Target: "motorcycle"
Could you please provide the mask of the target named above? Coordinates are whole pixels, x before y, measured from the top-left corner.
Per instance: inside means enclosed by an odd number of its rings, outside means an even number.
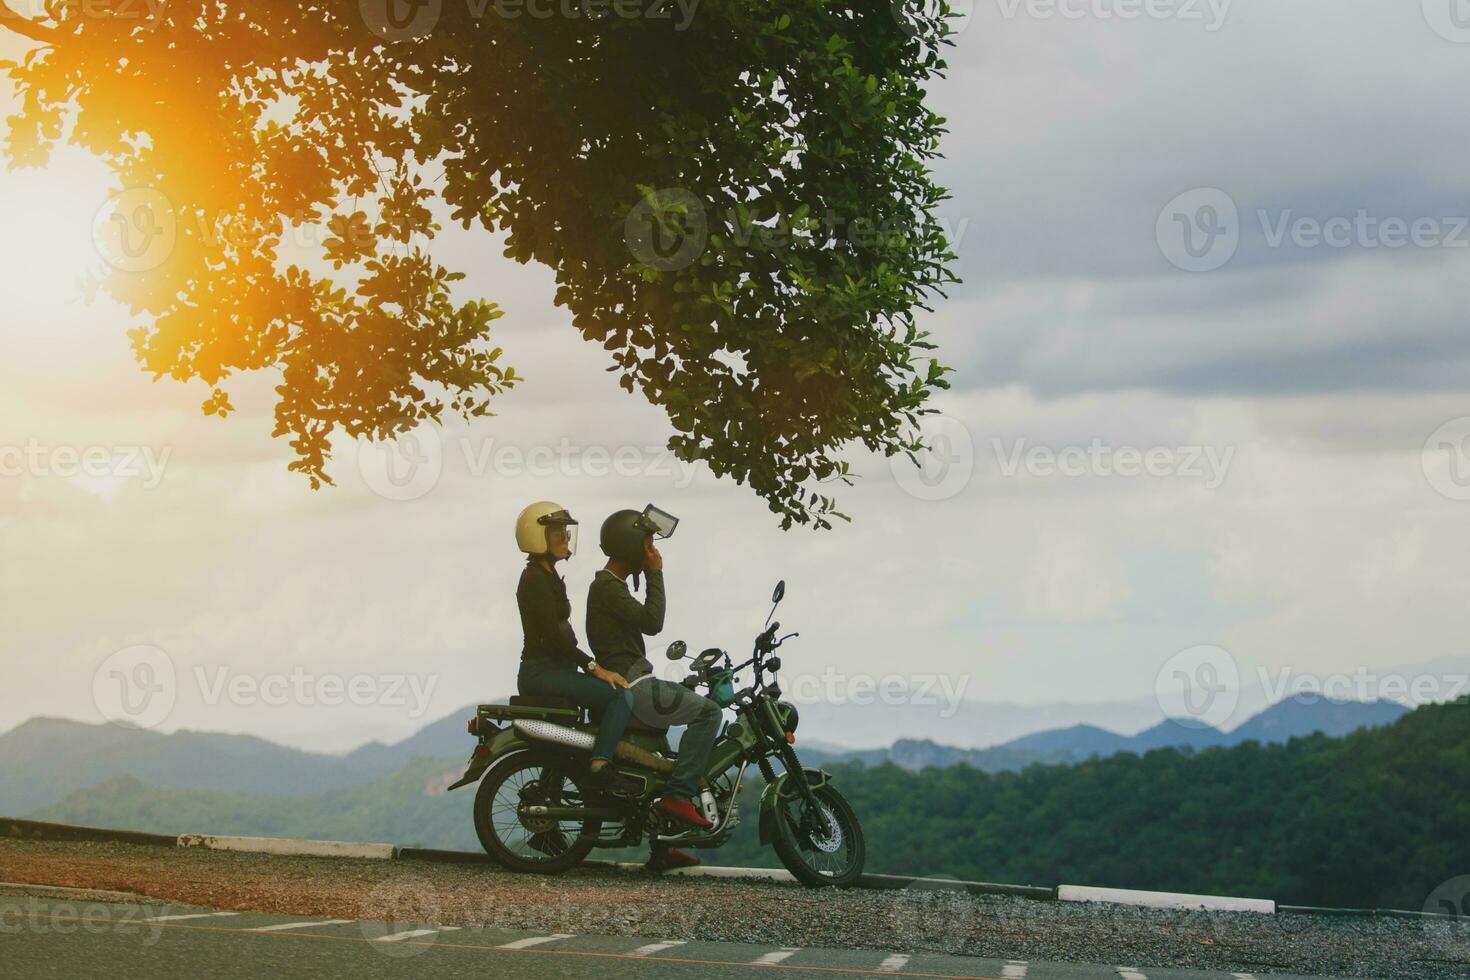
[[[481,845],[499,864],[511,870],[555,874],[574,868],[595,848],[637,848],[647,837],[669,846],[711,848],[727,843],[740,820],[737,798],[748,768],[754,764],[766,783],[759,802],[759,841],[770,846],[796,879],[809,886],[847,886],[860,879],[865,859],[864,838],[856,813],[824,770],[802,767],[794,748],[799,712],[782,695],[777,676],[782,661],[774,652],[797,632],[778,637],[780,623],[771,621],[785,593],[784,580],[774,588],[772,609],[747,661],[735,665],[726,651],[712,647],[691,658],[683,640],[671,644],[666,654],[671,661],[690,660],[684,684],[733,712],[715,742],[702,780],[699,804],[712,828],[690,828],[653,807],[675,765],[664,731],[631,723],[616,751],[614,786],[593,791],[587,784],[587,767],[596,729],[582,708],[568,699],[512,696],[507,704],[480,704],[467,729],[477,740],[465,774],[450,790],[480,781],[474,804],[474,823]],[[753,670],[752,684],[736,691],[739,672]]]

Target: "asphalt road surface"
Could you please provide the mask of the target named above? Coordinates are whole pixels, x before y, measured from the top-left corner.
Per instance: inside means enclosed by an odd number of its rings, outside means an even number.
[[[1330,980],[1275,973],[1232,973],[1131,967],[1127,964],[1079,964],[858,950],[777,947],[755,944],[526,932],[475,926],[439,926],[425,923],[291,917],[120,902],[71,901],[16,896],[0,898],[0,976],[8,980],[283,980],[360,980],[365,977],[410,977],[420,980],[515,977],[531,980],[589,976],[604,980],[635,978],[750,978],[764,974],[779,978],[908,977],[1008,980]]]

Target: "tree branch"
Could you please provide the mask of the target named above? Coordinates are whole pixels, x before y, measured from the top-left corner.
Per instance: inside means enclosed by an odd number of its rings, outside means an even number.
[[[31,20],[13,10],[4,0],[0,0],[0,25],[18,34],[42,43],[55,43],[61,35],[54,29]]]

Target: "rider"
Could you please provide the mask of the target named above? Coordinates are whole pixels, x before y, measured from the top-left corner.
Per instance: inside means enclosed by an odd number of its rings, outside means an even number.
[[[660,527],[635,510],[619,510],[601,525],[600,544],[609,561],[595,576],[589,591],[587,606],[587,637],[600,665],[629,679],[633,700],[633,715],[651,727],[688,726],[680,742],[676,767],[657,806],[666,813],[686,823],[705,829],[714,825],[689,800],[695,797],[722,719],[719,706],[680,684],[656,678],[646,653],[643,635],[655,635],[662,629],[666,610],[662,558],[653,540]],[[699,862],[678,851],[662,854],[656,849],[651,864],[665,867]],[[629,592],[625,578],[647,575],[646,601],[641,603]]]
[[[561,505],[544,500],[525,507],[516,520],[516,541],[521,551],[529,555],[516,591],[524,638],[517,688],[522,695],[566,698],[603,713],[593,748],[589,770],[594,784],[606,783],[612,776],[610,760],[629,719],[632,701],[628,681],[620,674],[605,668],[579,647],[569,619],[571,609],[564,581],[555,571],[554,564],[574,554],[577,522]]]

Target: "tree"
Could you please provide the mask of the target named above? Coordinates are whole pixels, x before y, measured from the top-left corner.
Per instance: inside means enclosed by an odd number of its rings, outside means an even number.
[[[229,414],[228,378],[246,370],[280,371],[274,436],[287,436],[312,487],[327,483],[330,434],[387,438],[448,412],[467,418],[488,415],[491,397],[522,380],[489,342],[494,303],[451,299],[450,284],[463,276],[433,261],[434,197],[464,226],[505,233],[508,257],[550,265],[577,331],[606,348],[623,385],[667,411],[675,453],[751,486],[789,526],[840,516],[821,484],[849,476],[842,452],[856,443],[887,455],[918,451],[917,422],[933,389],[948,386],[914,315],[950,281],[953,255],[933,210],[945,196],[928,172],[945,122],[924,105],[925,83],[942,72],[948,7],[898,14],[887,0],[791,0],[779,6],[745,0],[427,0],[251,2],[244,0],[48,0],[43,17],[23,18],[7,7],[0,23],[40,44],[6,69],[24,100],[7,139],[12,165],[39,165],[62,138],[86,148],[112,166],[119,188],[106,237],[116,254],[104,287],[141,319],[130,338],[145,370],[211,386],[206,413]],[[287,262],[282,243],[312,226],[325,226],[330,271]]]

